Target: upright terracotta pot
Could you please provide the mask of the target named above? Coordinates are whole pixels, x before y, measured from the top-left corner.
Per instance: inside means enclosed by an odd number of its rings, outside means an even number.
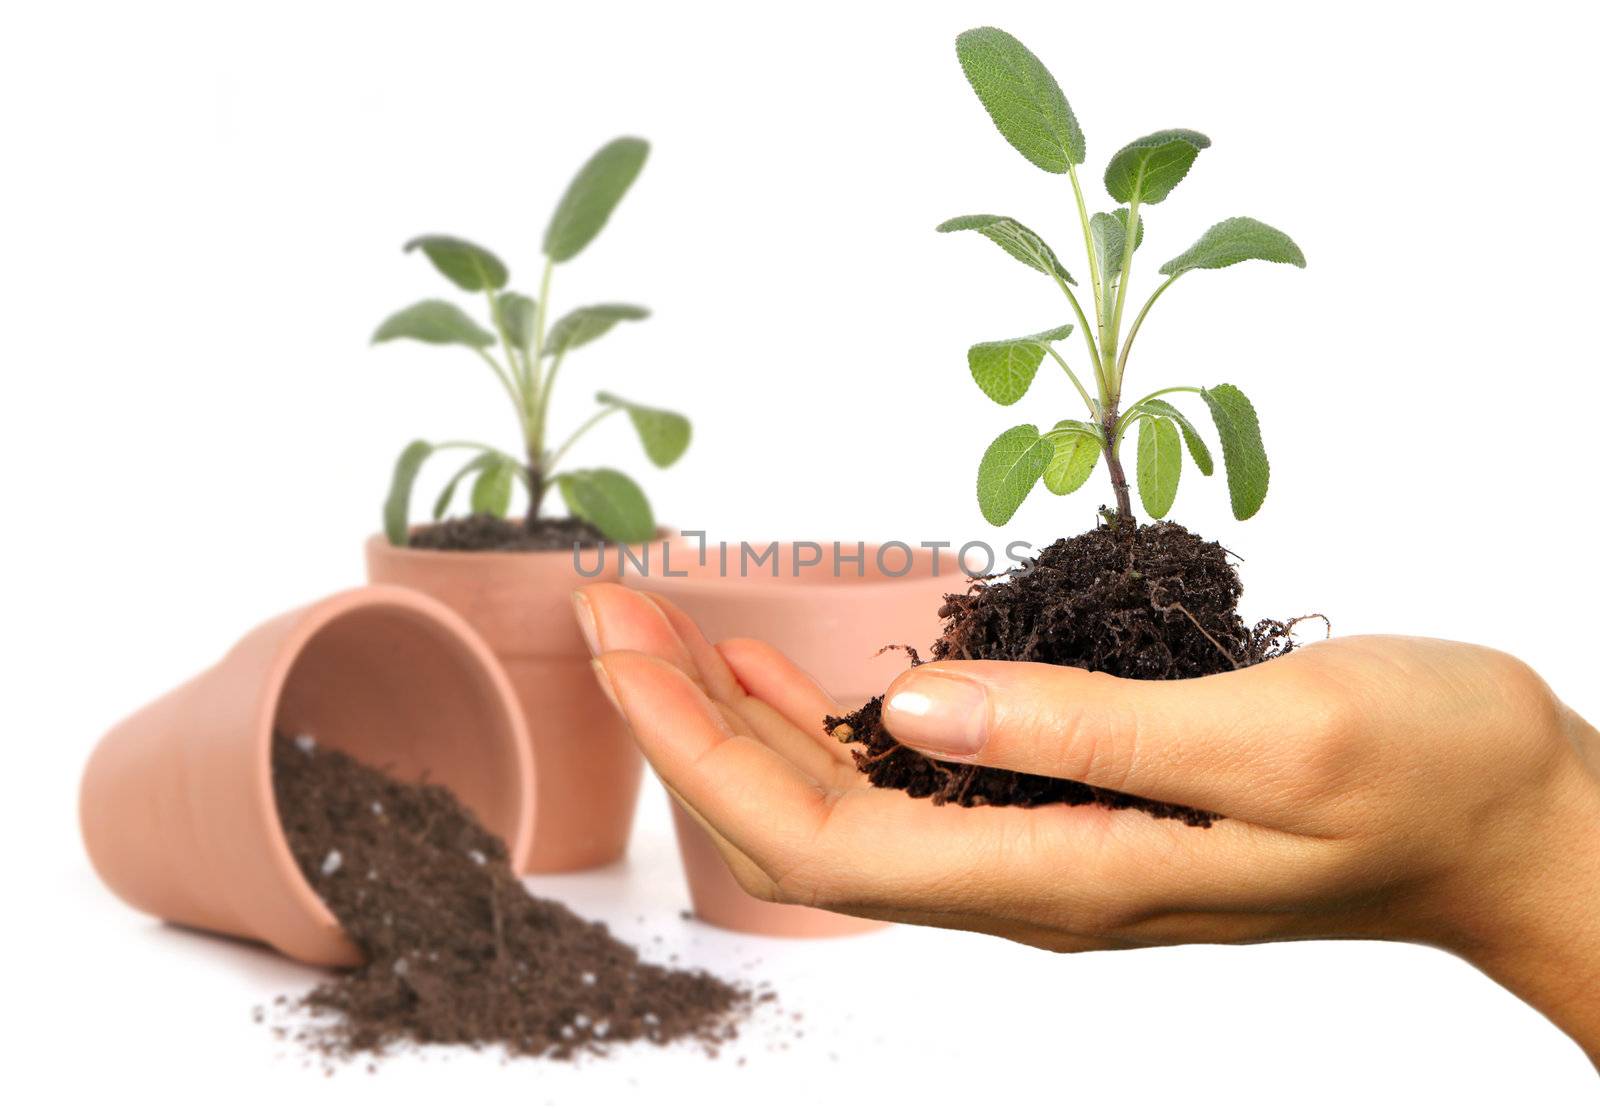
[[[367,541],[366,556],[369,580],[417,589],[448,605],[478,632],[504,668],[525,718],[539,772],[533,845],[524,873],[547,873],[603,866],[622,858],[629,841],[642,773],[642,759],[627,731],[598,689],[590,669],[590,656],[572,617],[571,594],[585,585],[618,578],[620,563],[616,550],[608,545],[603,556],[585,551],[582,564],[586,577],[575,566],[573,552],[454,552],[395,547],[381,534]]]
[[[861,564],[846,561],[836,575],[832,544],[822,544],[822,563],[808,567],[809,550],[797,559],[792,544],[779,544],[779,560],[754,567],[742,564],[737,550],[730,547],[725,571],[720,553],[712,548],[702,567],[697,548],[675,539],[669,552],[672,577],[656,576],[638,585],[667,597],[693,618],[712,642],[747,636],[771,643],[816,678],[837,701],[852,708],[881,693],[908,662],[902,651],[878,653],[885,644],[907,643],[924,650],[943,629],[937,613],[945,593],[962,591],[967,581],[951,551],[941,552],[936,574],[933,551],[886,548],[880,565],[878,548],[867,544]],[[695,914],[707,922],[737,931],[778,936],[813,937],[859,933],[881,926],[875,922],[800,906],[768,904],[746,894],[723,863],[703,829],[674,803],[674,820]],[[843,543],[842,552],[854,556],[857,546]]]
[[[425,778],[449,786],[488,828],[505,839],[514,862],[527,859],[533,823],[534,774],[527,737],[511,689],[487,648],[459,617],[430,598],[394,587],[368,587],[345,592],[269,620],[249,633],[217,664],[120,723],[100,741],[85,770],[80,793],[80,823],[91,861],[107,885],[130,905],[173,922],[266,942],[291,957],[314,964],[350,965],[361,961],[359,953],[299,871],[281,829],[270,775],[273,733],[307,736],[411,780]]]

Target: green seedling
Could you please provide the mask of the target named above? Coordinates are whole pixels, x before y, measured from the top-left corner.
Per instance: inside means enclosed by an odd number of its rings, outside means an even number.
[[[1017,220],[997,215],[965,215],[939,225],[939,232],[976,231],[1053,282],[1068,299],[1085,344],[1092,392],[1054,346],[1075,330],[1072,322],[1023,337],[976,344],[968,352],[969,369],[980,388],[999,405],[1013,405],[1027,393],[1046,355],[1062,368],[1086,407],[1089,419],[1062,419],[1045,433],[1029,423],[1007,429],[988,447],[979,465],[977,491],[982,514],[993,525],[1006,524],[1041,478],[1049,491],[1062,496],[1082,487],[1103,457],[1114,489],[1116,521],[1134,519],[1121,447],[1129,432],[1137,432],[1136,484],[1142,505],[1151,518],[1165,518],[1175,501],[1185,447],[1204,476],[1214,473],[1213,456],[1194,424],[1166,396],[1197,393],[1210,411],[1220,440],[1233,514],[1243,520],[1258,512],[1267,492],[1269,469],[1253,405],[1235,385],[1175,386],[1159,389],[1123,408],[1123,388],[1130,350],[1153,305],[1180,277],[1253,259],[1305,267],[1302,250],[1283,232],[1246,216],[1215,223],[1191,247],[1159,267],[1163,277],[1123,331],[1134,257],[1145,236],[1145,210],[1167,199],[1211,140],[1186,128],[1160,131],[1131,142],[1110,158],[1103,184],[1118,208],[1090,216],[1076,169],[1085,161],[1085,137],[1055,78],[1023,44],[1004,31],[989,26],[965,32],[957,38],[957,55],[967,78],[1001,135],[1037,168],[1069,177],[1082,231],[1092,303],[1086,307],[1074,291],[1077,283],[1043,239]]]
[[[427,298],[393,314],[374,332],[373,343],[404,339],[468,349],[492,371],[514,409],[522,446],[517,455],[480,442],[415,440],[398,457],[384,512],[385,531],[394,545],[406,545],[412,490],[421,467],[435,452],[466,451],[466,458],[443,487],[432,508],[435,521],[445,516],[460,486],[469,479],[471,511],[507,516],[517,484],[526,491],[528,530],[535,531],[548,490],[556,486],[571,514],[596,526],[609,540],[640,543],[655,535],[654,514],[641,488],[625,474],[610,468],[559,468],[574,444],[601,421],[615,413],[626,412],[651,462],[663,468],[675,462],[688,449],[691,423],[678,413],[634,403],[604,391],[595,395],[599,409],[556,446],[546,440],[551,392],[566,356],[601,337],[620,322],[643,320],[649,311],[632,304],[604,303],[576,308],[546,326],[553,269],[577,256],[598,234],[639,173],[649,150],[645,140],[623,137],[597,151],[572,180],[546,227],[543,244],[544,263],[537,299],[509,289],[509,270],[499,258],[480,246],[449,236],[420,236],[405,245],[406,251],[419,251],[459,290],[483,295],[487,327],[450,301]]]

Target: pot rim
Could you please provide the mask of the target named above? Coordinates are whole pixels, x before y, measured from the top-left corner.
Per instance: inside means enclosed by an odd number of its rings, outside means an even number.
[[[299,609],[293,627],[275,651],[254,710],[254,759],[267,769],[256,777],[257,801],[272,818],[270,849],[274,868],[300,903],[312,907],[318,924],[335,930],[346,943],[351,943],[338,920],[301,871],[290,849],[277,804],[270,758],[277,713],[289,675],[311,641],[338,620],[356,611],[385,609],[400,612],[444,633],[454,646],[470,658],[493,691],[510,732],[517,777],[523,801],[513,839],[507,838],[512,865],[520,870],[532,849],[534,806],[534,769],[528,731],[507,676],[479,635],[449,607],[422,593],[400,586],[377,584],[353,587]]]
[[[472,561],[510,565],[554,557],[571,558],[571,551],[565,548],[542,551],[483,550],[479,551],[441,550],[431,548],[399,547],[392,544],[382,531],[369,534],[363,546],[367,552],[382,552],[384,556],[421,563],[456,564]],[[680,532],[668,526],[660,526],[652,539],[643,544],[626,544],[635,549],[656,545],[677,537]],[[618,545],[607,539],[607,550],[614,550]],[[414,531],[424,525],[413,525],[410,530]]]

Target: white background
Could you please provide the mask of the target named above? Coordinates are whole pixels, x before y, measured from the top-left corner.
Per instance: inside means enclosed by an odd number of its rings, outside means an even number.
[[[959,74],[950,40],[967,25],[1000,23],[1032,46],[1061,79],[1088,136],[1090,193],[1114,148],[1160,126],[1195,126],[1216,144],[1148,222],[1144,275],[1220,217],[1249,213],[1292,232],[1311,261],[1305,272],[1261,265],[1190,276],[1151,314],[1129,387],[1234,381],[1256,400],[1273,460],[1272,496],[1249,524],[1230,519],[1222,480],[1185,475],[1178,516],[1246,557],[1247,615],[1330,612],[1340,633],[1386,630],[1487,641],[1525,656],[1591,720],[1600,712],[1593,635],[1596,208],[1592,36],[1574,4],[1133,5],[1089,4],[39,4],[8,11],[0,41],[0,291],[6,583],[1,691],[8,726],[3,1083],[177,1104],[466,1099],[574,1105],[660,1096],[720,1104],[1037,1098],[1146,1104],[1167,1096],[1238,1105],[1593,1103],[1596,1077],[1577,1049],[1532,1011],[1446,954],[1350,942],[1057,957],[982,938],[902,928],[862,941],[801,945],[731,939],[676,918],[684,896],[658,795],[650,793],[631,864],[610,874],[541,884],[620,928],[730,974],[752,960],[806,1016],[802,1041],[754,1029],[744,1065],[648,1051],[579,1068],[456,1057],[325,1078],[280,1055],[249,1009],[311,975],[268,954],[178,933],[131,913],[97,886],[75,835],[75,781],[94,739],[124,713],[209,662],[258,619],[356,581],[395,450],[411,437],[507,437],[513,426],[488,375],[464,353],[365,343],[388,310],[449,289],[400,244],[417,232],[448,231],[489,244],[530,285],[545,218],[572,171],[604,139],[637,132],[656,144],[641,180],[595,245],[556,275],[555,305],[636,299],[657,311],[571,359],[555,418],[570,425],[597,387],[681,407],[696,419],[695,445],[676,469],[655,475],[620,422],[581,452],[645,479],[663,520],[738,537],[1049,539],[1090,525],[1097,494],[1034,497],[1004,532],[985,527],[971,495],[976,458],[1002,427],[1075,415],[1070,388],[1047,368],[1029,398],[1002,413],[968,379],[965,346],[1063,322],[1055,290],[977,238],[934,235],[940,219],[973,210],[1012,213],[1079,258],[1066,181],[1031,168],[993,130]]]

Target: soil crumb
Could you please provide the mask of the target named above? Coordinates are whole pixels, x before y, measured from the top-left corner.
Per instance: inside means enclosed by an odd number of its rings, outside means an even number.
[[[594,546],[604,541],[604,535],[589,522],[573,518],[540,518],[531,532],[521,521],[505,519],[488,513],[478,513],[463,517],[456,517],[419,527],[412,532],[409,544],[414,548],[447,551],[536,551],[571,550],[574,545]]]
[[[695,1042],[712,1054],[737,1035],[739,1021],[758,1003],[772,1000],[701,971],[673,970],[642,961],[636,949],[614,938],[604,924],[585,920],[556,902],[531,895],[510,868],[505,843],[485,830],[445,787],[404,783],[310,739],[278,737],[273,748],[274,786],[281,821],[298,867],[370,962],[342,972],[285,1007],[300,1018],[284,1034],[330,1062],[383,1053],[401,1044],[447,1044],[502,1048],[509,1055],[570,1059],[581,1054],[605,1054],[610,1044]]]
[[[1247,627],[1236,611],[1243,585],[1225,549],[1170,522],[1128,528],[1104,524],[1085,534],[1055,542],[1008,575],[973,583],[966,594],[948,594],[939,614],[947,621],[930,660],[995,660],[1046,662],[1137,679],[1166,680],[1204,676],[1267,661],[1291,650],[1290,624],[1268,619]],[[1055,803],[1132,808],[1206,828],[1217,815],[1050,777],[937,761],[898,744],[882,725],[880,696],[847,716],[825,718],[824,727],[837,738],[859,746],[854,759],[873,785],[931,798],[935,804],[1036,806]]]

